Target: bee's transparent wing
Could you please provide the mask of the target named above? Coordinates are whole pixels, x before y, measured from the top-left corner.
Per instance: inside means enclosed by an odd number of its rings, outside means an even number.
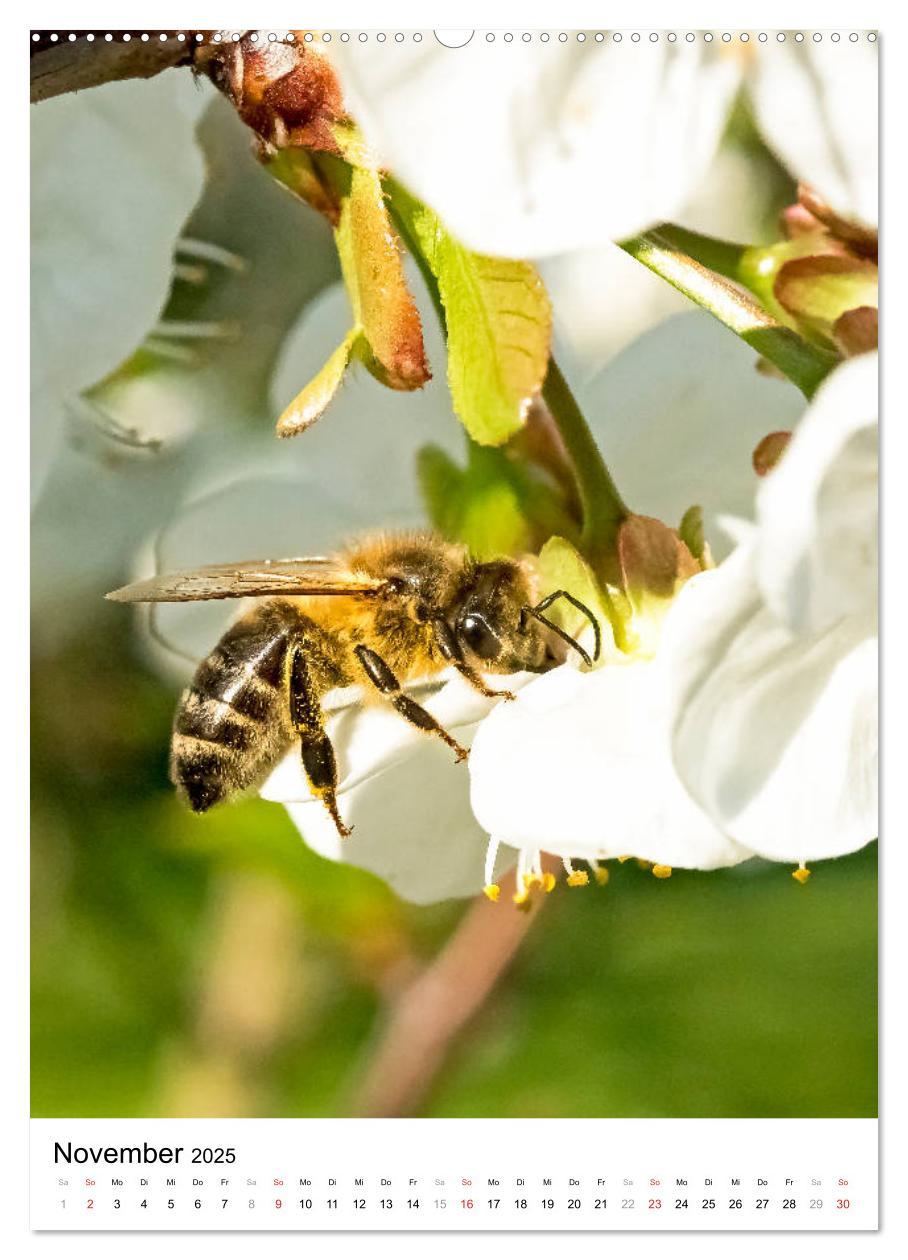
[[[118,602],[183,602],[277,595],[341,595],[368,596],[386,585],[382,579],[353,574],[329,558],[319,556],[277,560],[255,560],[213,565],[157,576],[130,584],[109,593],[106,598]]]

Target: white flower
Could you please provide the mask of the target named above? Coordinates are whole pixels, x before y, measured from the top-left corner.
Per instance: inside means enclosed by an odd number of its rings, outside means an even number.
[[[790,39],[755,57],[749,86],[757,123],[767,142],[792,173],[813,186],[840,216],[856,220],[869,227],[875,227],[878,219],[878,47],[862,34],[857,43],[833,42],[828,38],[799,44]]]
[[[488,43],[477,32],[465,47],[451,49],[438,44],[377,45],[354,42],[335,50],[347,103],[383,162],[442,217],[450,229],[474,250],[507,256],[540,257],[602,245],[676,216],[692,227],[701,226],[692,199],[705,180],[740,84],[748,83],[758,127],[795,177],[808,180],[838,213],[876,221],[876,45],[867,41],[754,44],[733,46],[603,39]]]
[[[498,706],[479,728],[470,759],[472,807],[477,818],[491,836],[490,853],[503,844],[519,851],[528,870],[538,866],[542,851],[562,857],[570,876],[572,858],[596,866],[599,860],[631,855],[664,867],[693,866],[705,869],[734,864],[751,855],[720,832],[693,802],[672,767],[669,749],[667,706],[656,663],[641,661],[624,664],[609,664],[587,675],[566,664],[528,685],[512,704]]]
[[[454,754],[441,741],[414,730],[389,706],[348,704],[328,718],[326,728],[337,752],[339,777],[338,803],[345,823],[354,827],[353,835],[341,840],[321,801],[313,799],[296,747],[283,759],[260,791],[264,798],[283,802],[308,845],[323,856],[352,863],[380,875],[404,898],[419,905],[478,892],[488,838],[470,811],[467,767],[455,764]],[[458,677],[452,677],[430,697],[419,696],[420,701],[459,742],[469,747],[478,726],[496,702],[483,698]],[[533,675],[488,678],[492,685],[518,688]],[[341,705],[359,697],[335,693],[328,702]]]
[[[696,44],[586,42],[487,42],[477,33],[466,47],[449,49],[439,43],[390,45],[352,44],[336,51],[347,104],[385,164],[441,215],[453,233],[479,252],[518,257],[544,256],[620,238],[677,211],[701,178],[718,143],[739,75],[737,62],[697,40]]]
[[[717,825],[763,856],[799,860],[847,853],[874,839],[877,829],[877,355],[869,353],[839,367],[818,394],[777,468],[768,476],[757,497],[757,532],[725,566],[690,582],[668,619],[663,647],[671,690],[673,753],[676,767],[692,794]]]
[[[169,70],[150,80],[117,82],[48,100],[31,107],[31,228],[32,450],[33,492],[38,494],[59,442],[67,405],[120,364],[141,342],[158,317],[171,284],[173,245],[202,188],[204,165],[194,137],[195,120],[210,98],[210,87],[196,85],[187,71]]]
[[[876,355],[868,355],[841,366],[817,396],[778,468],[768,476],[757,498],[758,525],[723,566],[690,579],[667,616],[656,661],[613,665],[583,676],[564,666],[525,688],[513,704],[496,710],[479,730],[470,762],[473,810],[491,835],[492,846],[508,844],[532,862],[539,850],[589,861],[630,853],[666,866],[707,868],[735,863],[752,854],[800,863],[853,851],[876,836]]]

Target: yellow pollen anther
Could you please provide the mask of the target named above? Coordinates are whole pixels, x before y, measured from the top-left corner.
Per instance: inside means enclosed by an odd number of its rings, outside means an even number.
[[[516,892],[513,897],[513,902],[516,908],[525,912],[530,909],[531,899],[529,892],[523,891],[521,892]]]
[[[489,884],[484,887],[483,891],[486,897],[493,903],[499,900],[501,890],[499,884]]]
[[[543,880],[541,876],[535,873],[525,873],[523,876],[523,884],[526,891],[531,891],[534,887],[543,885]]]
[[[804,866],[801,866],[792,872],[792,877],[803,886],[806,883],[810,877],[811,871]]]
[[[556,880],[554,874],[550,872],[546,872],[542,878],[542,888],[545,893],[550,893],[554,888],[556,884]]]
[[[619,863],[623,864],[630,860],[631,855],[623,855],[618,857]]]
[[[610,874],[607,868],[600,866],[595,869],[595,879],[600,886],[604,886],[609,882]]]
[[[652,875],[659,879],[666,879],[672,876],[672,867],[667,865],[658,864],[654,864],[652,868]]]
[[[650,870],[653,864],[647,860],[636,858],[636,863],[640,869],[645,870]]]
[[[566,883],[570,887],[577,887],[586,886],[590,880],[587,871],[573,871],[568,875]]]

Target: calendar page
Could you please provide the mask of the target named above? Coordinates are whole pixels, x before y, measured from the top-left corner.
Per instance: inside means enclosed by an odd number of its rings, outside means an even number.
[[[854,24],[830,27],[159,28],[30,30],[32,592],[31,1227],[32,1231],[871,1231],[877,1228],[878,31]]]

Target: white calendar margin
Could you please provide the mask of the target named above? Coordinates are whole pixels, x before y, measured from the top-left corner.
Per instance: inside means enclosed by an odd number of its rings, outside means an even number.
[[[31,1225],[33,1230],[399,1230],[606,1230],[874,1230],[877,1226],[877,1122],[871,1119],[371,1120],[38,1120],[31,1121]],[[178,1165],[59,1164],[53,1158],[56,1143],[78,1147],[184,1147]],[[215,1167],[189,1163],[192,1147],[234,1148],[236,1162]],[[753,1199],[766,1196],[769,1210],[754,1211]],[[715,1211],[701,1210],[703,1196],[716,1200]],[[729,1197],[743,1200],[743,1209],[728,1211]],[[609,1201],[604,1212],[592,1207],[597,1195]],[[674,1210],[674,1198],[683,1196],[691,1206]],[[514,1198],[527,1199],[528,1209],[514,1210]],[[312,1200],[311,1210],[298,1207],[300,1195]],[[785,1198],[796,1200],[795,1210],[781,1210]],[[495,1211],[486,1206],[490,1195],[502,1203]],[[823,1200],[821,1210],[810,1209],[810,1198]],[[567,1208],[571,1197],[581,1202],[579,1211]],[[419,1199],[419,1209],[407,1208],[407,1198]],[[847,1210],[836,1209],[839,1198],[851,1202]],[[541,1207],[543,1198],[555,1201],[552,1210]],[[621,1209],[621,1199],[634,1201],[632,1209]],[[337,1209],[327,1209],[327,1198],[337,1199]]]

